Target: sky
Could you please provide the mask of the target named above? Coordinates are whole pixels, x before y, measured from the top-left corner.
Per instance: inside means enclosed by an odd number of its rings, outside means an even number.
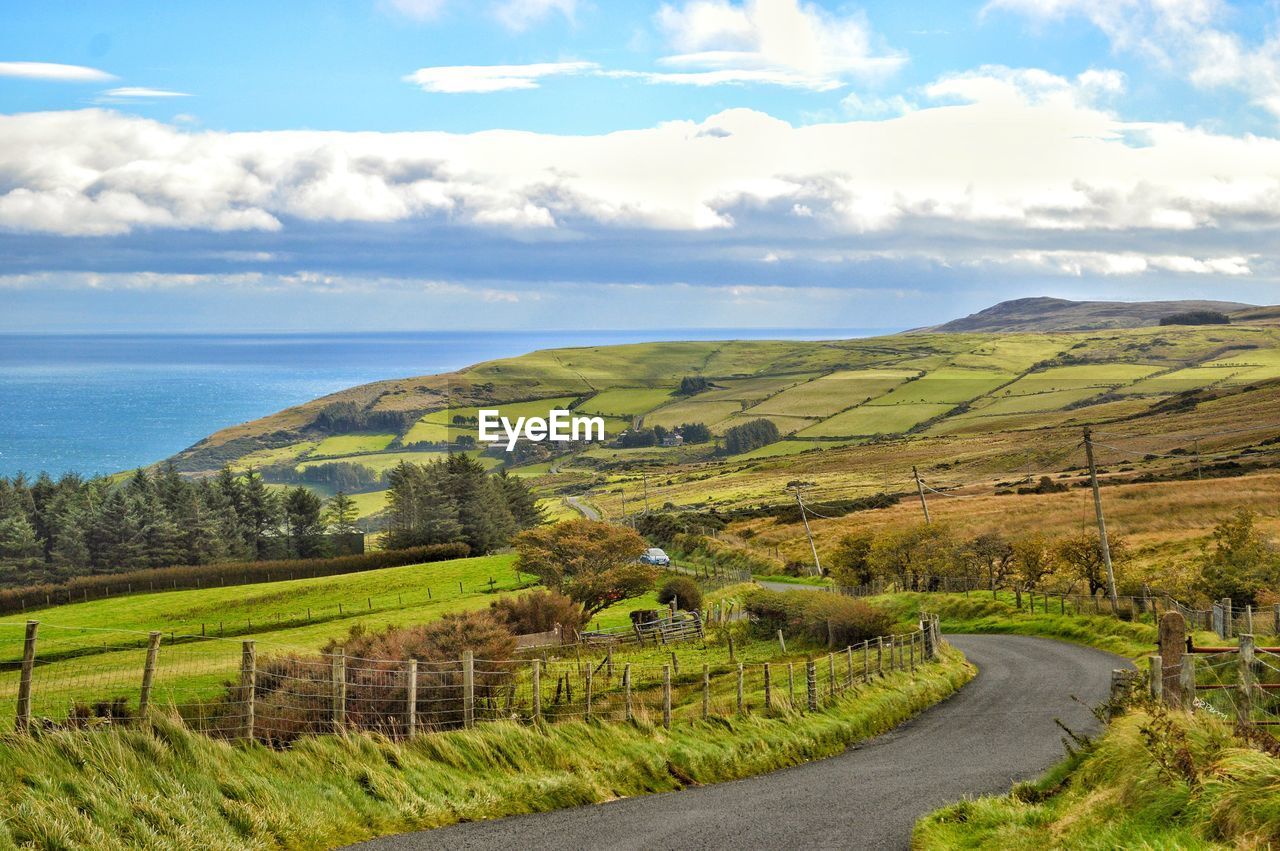
[[[1206,298],[1261,303],[1280,302],[1280,2],[1207,0],[1009,0],[845,3],[790,0],[364,0],[191,3],[0,1],[0,331],[290,331],[454,329],[905,328],[945,321],[1009,298],[1044,295],[1102,299]]]

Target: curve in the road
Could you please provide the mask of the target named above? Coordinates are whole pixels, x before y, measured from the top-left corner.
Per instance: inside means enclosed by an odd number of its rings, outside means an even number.
[[[1118,657],[1085,647],[1034,637],[965,635],[948,637],[979,669],[979,675],[958,694],[890,732],[835,757],[739,781],[552,812],[454,826],[379,839],[356,847],[369,851],[510,848],[605,849],[798,848],[907,848],[913,823],[921,815],[965,796],[1005,792],[1013,782],[1034,777],[1064,755],[1056,717],[1074,731],[1092,732],[1098,724],[1088,708],[1106,700],[1111,669],[1125,663]]]

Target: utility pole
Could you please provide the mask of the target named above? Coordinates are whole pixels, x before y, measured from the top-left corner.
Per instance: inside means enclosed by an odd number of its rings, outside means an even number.
[[[926,524],[931,523],[929,511],[922,482],[918,474],[917,468],[913,465],[912,470],[916,485]]]
[[[647,473],[642,473],[644,501],[644,510],[646,515],[650,512],[648,486],[647,485]]]
[[[1111,555],[1101,500],[1093,449],[1090,427],[1085,426],[1083,431],[1087,462],[1090,472],[1095,511],[1100,538],[1100,544],[1107,575],[1108,589],[1113,613],[1118,612],[1118,601]]]
[[[802,490],[809,486],[795,484],[787,487],[787,490],[795,495],[800,512],[802,520],[810,545],[816,571],[816,575],[821,576],[823,572],[816,547],[809,524],[807,520],[806,510],[802,498]]]
[[[626,506],[625,487],[620,486],[619,490],[622,506],[622,521],[623,525],[627,525],[628,522]]]

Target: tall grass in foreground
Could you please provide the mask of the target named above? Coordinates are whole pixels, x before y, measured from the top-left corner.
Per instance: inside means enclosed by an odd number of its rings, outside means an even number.
[[[1192,716],[1179,712],[1143,709],[1117,719],[1101,739],[1036,782],[1017,785],[1009,796],[980,798],[951,805],[922,819],[915,829],[913,847],[921,851],[937,849],[1097,849],[1136,848],[1157,849],[1270,848],[1280,844],[1280,758],[1239,739],[1226,721],[1202,713]]]
[[[576,805],[743,777],[839,753],[852,743],[886,731],[957,690],[974,672],[958,653],[946,649],[941,661],[853,688],[821,712],[806,714],[753,715],[678,722],[668,731],[642,716],[634,724],[575,722],[536,727],[498,723],[396,743],[375,735],[323,736],[304,740],[282,753],[259,746],[240,747],[204,738],[165,716],[138,728],[43,733],[32,737],[0,736],[0,848],[74,849],[197,848],[219,849],[326,848],[383,834]]]

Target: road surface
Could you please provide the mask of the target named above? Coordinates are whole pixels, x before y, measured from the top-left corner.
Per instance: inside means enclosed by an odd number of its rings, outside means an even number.
[[[423,849],[555,848],[560,849],[845,848],[907,848],[912,827],[918,816],[966,796],[1006,792],[1013,782],[1034,777],[1064,756],[1055,716],[1077,732],[1093,732],[1097,723],[1087,708],[1107,699],[1110,670],[1125,663],[1118,657],[1084,647],[1028,636],[948,636],[979,667],[980,674],[956,695],[892,731],[840,755],[744,780],[539,814],[458,825],[375,840],[356,847],[366,851],[417,851]]]
[[[564,498],[569,506],[580,513],[587,519],[597,521],[601,519],[600,513],[594,508],[580,500],[580,498],[572,496],[568,496]]]

